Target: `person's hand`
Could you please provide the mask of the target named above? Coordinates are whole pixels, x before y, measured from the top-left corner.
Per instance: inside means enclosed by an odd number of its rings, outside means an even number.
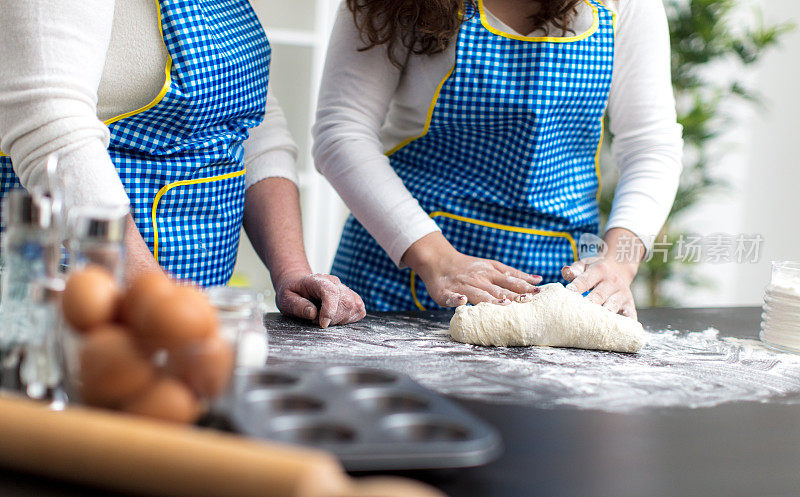
[[[365,307],[361,297],[343,284],[337,276],[318,274],[309,274],[306,270],[282,275],[277,279],[276,290],[277,295],[276,302],[279,309],[282,313],[310,320],[319,323],[322,328],[326,328],[331,325],[346,324],[361,320],[366,314]]]
[[[536,286],[543,279],[539,276],[531,275],[503,264],[497,261],[468,256],[454,249],[439,231],[430,234],[415,242],[406,252],[403,257],[403,262],[413,269],[424,282],[430,296],[441,307],[455,307],[469,303],[492,302],[506,305],[512,301],[526,301],[539,290]]]
[[[636,319],[637,315],[634,299],[630,286],[637,272],[639,263],[644,252],[644,247],[639,239],[629,231],[617,228],[609,231],[605,236],[606,248],[604,255],[580,260],[562,269],[562,275],[569,283],[565,288],[582,294],[588,291],[587,299],[600,305],[612,312]],[[630,247],[632,252],[626,255],[621,253],[622,241],[626,241],[624,246]]]
[[[630,267],[602,257],[596,257],[578,261],[573,264],[562,269],[562,275],[569,283],[565,288],[582,294],[588,291],[587,299],[600,305],[612,312],[621,314],[636,319],[637,315],[633,296],[630,287],[635,271],[631,274]]]

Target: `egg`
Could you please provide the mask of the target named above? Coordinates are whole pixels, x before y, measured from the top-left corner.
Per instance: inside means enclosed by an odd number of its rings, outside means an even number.
[[[80,365],[81,395],[87,404],[109,407],[117,406],[141,393],[154,381],[156,374],[155,369],[139,349],[127,330],[119,325],[107,324],[91,330],[81,348]]]
[[[118,311],[121,297],[121,291],[114,278],[108,271],[99,266],[91,265],[75,272],[68,278],[62,298],[62,312],[67,322],[78,331],[85,332],[102,324],[113,320]]]
[[[183,380],[201,398],[212,399],[221,394],[229,382],[233,370],[234,358],[233,348],[226,340],[214,333],[212,336],[199,341],[193,341],[170,351],[167,368],[169,372]]]
[[[150,345],[162,346],[170,349],[178,347],[188,342],[205,338],[215,333],[217,329],[217,316],[215,308],[211,305],[206,296],[196,288],[186,286],[176,288],[171,292],[155,301],[149,308],[149,313],[144,317],[143,326],[139,331],[139,335],[145,344]]]
[[[124,296],[121,306],[121,319],[127,324],[139,335],[145,328],[145,318],[149,315],[154,304],[177,288],[171,282],[168,277],[160,271],[151,271],[139,275],[132,280]]]
[[[201,412],[198,401],[188,387],[178,380],[170,377],[162,377],[137,397],[123,406],[123,411],[134,414],[179,423],[191,423],[197,420]]]

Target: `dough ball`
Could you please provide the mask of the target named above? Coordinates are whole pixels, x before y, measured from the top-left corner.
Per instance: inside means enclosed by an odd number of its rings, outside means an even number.
[[[463,306],[457,309],[450,323],[450,334],[454,340],[465,343],[487,346],[549,346],[600,350],[633,353],[637,352],[645,345],[646,335],[641,324],[636,320],[610,312],[599,305],[589,301],[579,294],[566,289],[559,282],[542,286],[541,291],[525,303],[514,303],[504,306],[488,303],[481,303],[475,306]]]

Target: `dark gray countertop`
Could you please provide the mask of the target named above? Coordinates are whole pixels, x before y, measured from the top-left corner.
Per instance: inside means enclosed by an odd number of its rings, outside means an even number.
[[[500,430],[505,442],[505,451],[500,459],[484,467],[453,470],[412,472],[402,474],[429,482],[453,496],[497,496],[501,497],[556,496],[779,496],[800,495],[800,405],[784,405],[773,402],[731,402],[708,408],[665,407],[622,412],[560,407],[539,408],[521,403],[504,404],[471,400],[458,400],[461,404]],[[728,308],[724,309],[659,309],[641,311],[640,318],[649,329],[703,330],[711,326],[720,330],[720,336],[752,337],[759,324],[760,310],[756,308]],[[74,486],[8,472],[0,472],[0,497],[111,495]],[[407,324],[445,322],[449,313],[428,314],[418,319],[407,316],[403,318]],[[301,325],[282,318],[269,317],[266,325],[298,330]],[[280,355],[281,347],[279,333],[273,338],[272,353]],[[369,327],[370,322],[385,322],[386,316],[373,316],[360,326]]]

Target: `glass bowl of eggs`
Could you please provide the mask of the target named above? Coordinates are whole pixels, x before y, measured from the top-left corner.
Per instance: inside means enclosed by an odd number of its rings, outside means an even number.
[[[174,282],[160,272],[143,273],[124,288],[109,271],[98,265],[88,265],[71,273],[67,281],[62,298],[63,330],[61,335],[66,369],[67,389],[70,399],[94,407],[106,408],[177,423],[193,423],[206,412],[213,403],[227,392],[235,364],[236,352],[236,339],[223,333],[217,310],[204,292],[195,287]]]

